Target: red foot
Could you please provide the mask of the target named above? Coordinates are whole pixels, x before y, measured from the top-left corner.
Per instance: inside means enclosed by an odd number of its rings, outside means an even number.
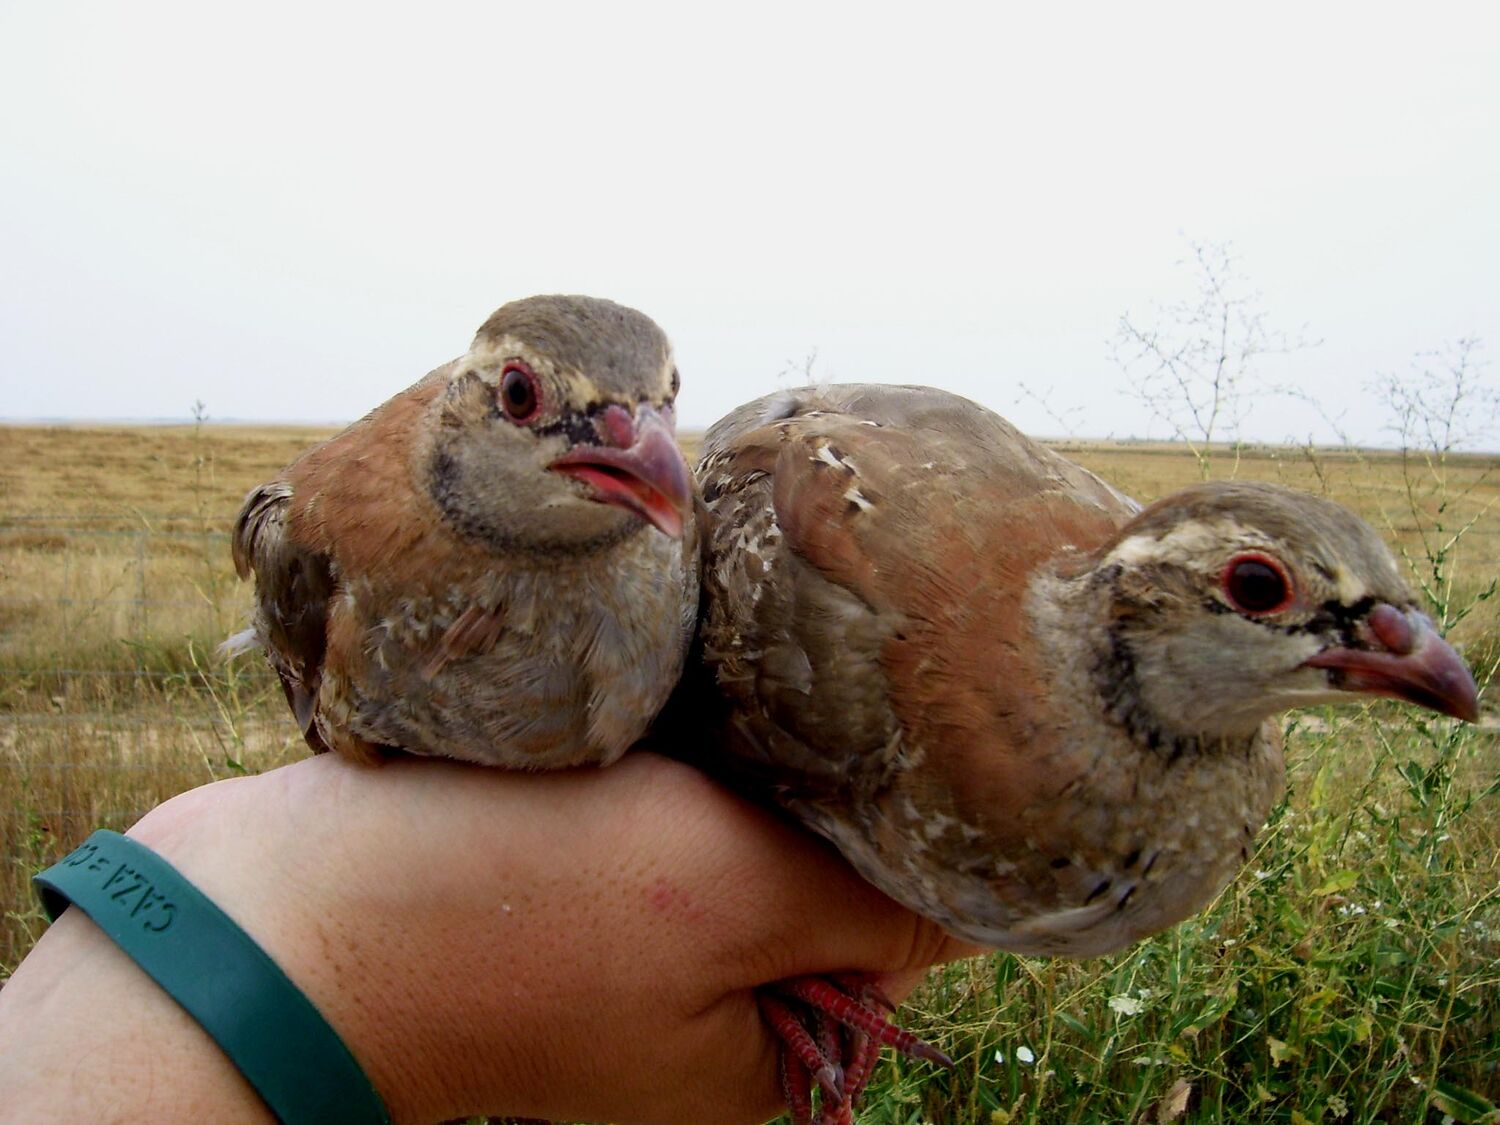
[[[842,1072],[837,1062],[824,1054],[790,1008],[773,996],[761,994],[758,999],[762,1015],[782,1039],[785,1056],[789,1057],[788,1065],[794,1063],[803,1067],[827,1097],[842,1098]]]
[[[779,982],[758,995],[763,1016],[782,1040],[782,1088],[796,1125],[812,1125],[812,1086],[815,1082],[820,1090],[818,1125],[854,1125],[853,1108],[871,1078],[882,1043],[910,1056],[953,1067],[950,1057],[884,1018],[877,1006],[893,1012],[895,1007],[873,982],[858,974],[842,974],[828,978],[808,977]]]
[[[911,1057],[923,1059],[951,1068],[954,1064],[948,1056],[905,1030],[891,1023],[868,1005],[842,992],[827,980],[814,977],[805,977],[783,982],[776,986],[779,991],[829,1015],[844,1025],[863,1032],[881,1044],[890,1046]]]

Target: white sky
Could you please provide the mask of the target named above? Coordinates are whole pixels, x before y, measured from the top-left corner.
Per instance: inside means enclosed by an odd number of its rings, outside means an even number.
[[[1039,434],[1060,429],[1017,385],[1025,381],[1084,435],[1165,435],[1123,391],[1106,344],[1124,310],[1149,321],[1153,302],[1188,295],[1184,238],[1232,242],[1274,326],[1322,338],[1319,348],[1265,361],[1263,377],[1315,391],[1361,440],[1380,439],[1382,416],[1363,388],[1375,373],[1406,371],[1413,354],[1473,334],[1500,348],[1500,12],[1495,4],[1038,5],[712,4],[179,4],[0,0],[0,417],[184,417],[198,398],[216,418],[348,420],[464,349],[478,324],[503,301],[538,292],[588,292],[636,305],[674,337],[684,378],[679,418],[696,426],[777,385],[778,372],[816,347],[823,378],[934,383],[978,398]],[[1248,437],[1304,437],[1314,421],[1278,401],[1251,415]]]

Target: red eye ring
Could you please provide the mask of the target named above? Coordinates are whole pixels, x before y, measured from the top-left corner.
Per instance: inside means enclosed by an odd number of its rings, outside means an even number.
[[[501,408],[509,419],[517,423],[525,423],[536,417],[540,410],[542,398],[539,382],[527,365],[517,359],[506,362],[501,375],[498,396]]]
[[[1289,607],[1294,599],[1296,591],[1290,574],[1282,563],[1269,555],[1258,552],[1244,552],[1236,555],[1229,560],[1221,573],[1220,586],[1231,607],[1243,614],[1257,617],[1278,613]]]

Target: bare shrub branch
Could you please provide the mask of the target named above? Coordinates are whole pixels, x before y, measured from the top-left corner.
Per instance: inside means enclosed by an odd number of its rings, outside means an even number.
[[[1402,504],[1418,539],[1420,552],[1403,546],[1401,553],[1414,580],[1433,607],[1440,629],[1447,631],[1496,594],[1500,581],[1491,576],[1476,589],[1458,594],[1460,578],[1459,549],[1465,538],[1498,501],[1494,495],[1481,500],[1479,491],[1494,475],[1491,467],[1476,475],[1451,473],[1453,455],[1491,440],[1500,430],[1500,390],[1487,381],[1480,339],[1467,336],[1434,351],[1417,355],[1405,374],[1381,374],[1370,386],[1392,418],[1386,427],[1398,440],[1402,471]],[[1395,525],[1387,512],[1386,523]]]
[[[1024,381],[1018,384],[1019,393],[1014,400],[1015,405],[1028,401],[1034,403],[1059,428],[1055,436],[1064,437],[1074,437],[1077,433],[1077,421],[1083,413],[1083,408],[1080,404],[1069,407],[1057,407],[1052,404],[1052,387],[1040,393]]]
[[[1250,286],[1229,243],[1190,242],[1191,256],[1178,264],[1191,273],[1196,291],[1192,297],[1154,308],[1149,320],[1136,320],[1128,311],[1122,315],[1109,347],[1112,361],[1126,374],[1128,395],[1143,404],[1154,418],[1167,426],[1174,437],[1189,446],[1204,480],[1212,474],[1212,444],[1229,441],[1234,457],[1229,476],[1238,469],[1241,427],[1253,399],[1275,389],[1254,380],[1258,358],[1267,354],[1291,352],[1317,343],[1270,329],[1261,294]]]

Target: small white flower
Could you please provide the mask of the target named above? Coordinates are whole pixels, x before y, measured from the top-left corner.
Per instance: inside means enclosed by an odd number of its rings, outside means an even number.
[[[1145,1004],[1143,1000],[1126,994],[1112,997],[1108,1001],[1108,1007],[1119,1015],[1130,1016],[1138,1014],[1144,1010]]]
[[[1257,869],[1252,873],[1257,880],[1263,880],[1269,877],[1271,873],[1270,871],[1262,869]]]
[[[1340,1095],[1336,1094],[1329,1098],[1326,1107],[1330,1115],[1336,1119],[1341,1119],[1348,1115],[1348,1105],[1344,1098]]]
[[[1019,1062],[1028,1065],[1032,1064],[1035,1060],[1035,1056],[1031,1049],[1025,1046],[1022,1046],[1016,1049],[1016,1057]]]

